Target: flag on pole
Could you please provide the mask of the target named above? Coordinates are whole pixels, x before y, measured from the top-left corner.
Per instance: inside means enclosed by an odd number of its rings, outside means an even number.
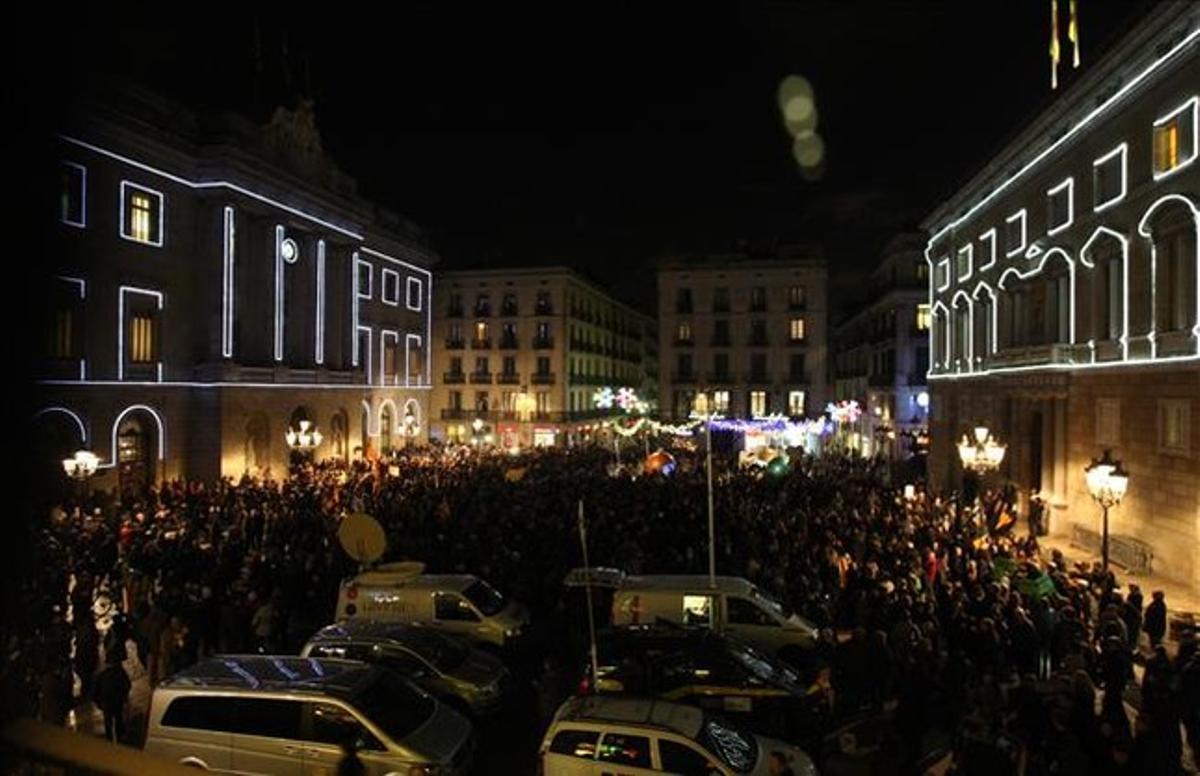
[[[1051,81],[1052,89],[1057,89],[1058,82],[1057,77],[1057,71],[1060,58],[1060,51],[1058,21],[1058,0],[1051,0],[1051,35],[1049,49],[1051,64]]]
[[[1078,23],[1077,4],[1077,0],[1069,0],[1069,15],[1068,38],[1073,43],[1073,67],[1077,69],[1080,65],[1080,52]]]

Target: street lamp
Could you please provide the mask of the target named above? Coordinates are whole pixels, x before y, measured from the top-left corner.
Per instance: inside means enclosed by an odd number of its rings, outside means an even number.
[[[715,414],[706,392],[700,391],[694,398],[691,417],[702,420],[705,427],[706,449],[707,488],[709,569],[709,586],[715,589],[715,533],[712,458],[711,427],[711,422]]]
[[[1006,446],[999,443],[985,426],[979,426],[974,429],[974,440],[970,439],[964,434],[958,445],[958,451],[964,469],[980,474],[997,470],[1006,453]]]
[[[477,448],[479,445],[479,437],[484,425],[484,421],[480,418],[476,417],[471,424],[473,431],[473,443]]]
[[[299,432],[290,427],[285,435],[286,444],[295,452],[304,454],[313,452],[322,442],[323,436],[309,420],[299,420]]]
[[[405,438],[405,447],[407,448],[410,444],[410,440],[419,433],[419,423],[411,410],[406,410],[402,420],[402,433]]]
[[[1104,570],[1107,571],[1109,558],[1109,522],[1108,518],[1109,508],[1119,504],[1128,487],[1129,475],[1123,468],[1121,462],[1112,460],[1110,449],[1106,449],[1102,458],[1092,460],[1091,464],[1085,468],[1085,476],[1088,489],[1094,500],[1101,505],[1103,511],[1102,542],[1102,561]]]
[[[67,476],[79,483],[79,488],[82,496],[87,497],[87,480],[94,475],[98,468],[98,456],[88,450],[79,450],[71,457],[62,460],[62,465]]]

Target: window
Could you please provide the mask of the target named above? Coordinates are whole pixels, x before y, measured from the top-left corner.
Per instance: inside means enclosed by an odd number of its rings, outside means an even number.
[[[978,268],[981,272],[989,268],[995,264],[997,257],[997,250],[996,246],[997,232],[995,228],[992,228],[980,235],[979,240],[981,244],[980,257],[980,263]]]
[[[727,390],[717,390],[713,392],[713,399],[715,412],[724,413],[728,412],[730,403],[730,392]]]
[[[676,294],[676,312],[681,313],[692,313],[692,296],[690,288],[678,288]]]
[[[712,626],[713,600],[712,595],[684,594],[682,601],[682,617],[684,625]]]
[[[421,311],[423,302],[423,283],[420,279],[409,277],[406,283],[406,307],[410,310]]]
[[[1104,266],[1107,303],[1107,339],[1114,340],[1121,336],[1123,331],[1123,311],[1121,259],[1118,255],[1105,262]]]
[[[928,279],[929,273],[929,266],[927,262],[923,260],[918,260],[915,264],[915,272],[917,279],[923,281]]]
[[[234,702],[234,728],[231,732],[247,735],[295,740],[300,738],[302,705],[300,701],[247,698],[237,698]],[[221,699],[227,703],[229,699]]]
[[[1100,399],[1096,400],[1095,435],[1096,445],[1116,446],[1120,444],[1120,400],[1113,398],[1108,399]]]
[[[750,345],[762,346],[767,345],[767,335],[766,322],[763,320],[753,320],[751,323],[751,332]]]
[[[714,367],[714,378],[719,380],[728,379],[730,375],[729,358],[729,354],[725,353],[718,353],[714,355],[713,369]]]
[[[1157,259],[1159,263],[1156,293],[1156,327],[1163,331],[1183,331],[1190,328],[1194,311],[1192,296],[1195,292],[1195,281],[1192,276],[1196,252],[1195,231],[1172,224],[1162,226],[1155,236]]]
[[[728,617],[730,624],[741,625],[754,625],[779,626],[778,622],[756,604],[744,598],[729,595],[726,600],[729,608]]]
[[[358,273],[358,295],[363,298],[371,298],[373,293],[373,265],[367,262],[360,261],[356,261],[356,266]]]
[[[687,776],[705,776],[719,771],[710,762],[709,758],[700,752],[687,745],[664,739],[659,739],[659,752],[662,770],[669,773],[680,774]]]
[[[461,374],[463,370],[463,364],[462,357],[458,356],[450,358],[450,372],[454,374]]]
[[[1190,399],[1160,399],[1158,404],[1159,452],[1169,454],[1188,454],[1190,450]]]
[[[546,291],[537,291],[535,307],[535,314],[540,315],[548,315],[552,314],[552,308],[550,292]]]
[[[307,704],[311,715],[311,733],[306,740],[333,745],[340,745],[348,741],[353,743],[356,748],[379,751],[385,751],[385,747],[349,711],[330,703],[315,702]]]
[[[794,310],[803,309],[806,303],[806,290],[804,285],[794,285],[789,287],[788,296],[789,307]]]
[[[767,307],[766,296],[766,287],[752,287],[750,299],[750,312],[761,312],[765,311]]]
[[[729,321],[724,319],[714,320],[713,341],[713,346],[728,346],[730,343],[730,336]]]
[[[140,364],[151,363],[157,360],[156,351],[154,317],[149,314],[139,314],[131,317],[130,322],[130,342],[129,359],[131,363]]]
[[[549,751],[553,753],[588,759],[595,757],[599,733],[595,731],[564,729],[557,733],[551,743]]]
[[[550,374],[550,357],[544,356],[537,356],[537,374],[542,375],[546,375]]]
[[[1153,142],[1154,169],[1153,174],[1155,179],[1160,179],[1176,172],[1195,160],[1197,153],[1198,133],[1197,118],[1197,107],[1200,102],[1200,97],[1193,97],[1169,113],[1155,120]]]
[[[935,280],[935,284],[938,291],[942,291],[949,288],[951,282],[950,277],[950,258],[944,258],[936,263]]]
[[[768,408],[767,395],[766,391],[757,390],[750,392],[750,414],[754,417],[766,416],[768,413]]]
[[[380,331],[380,344],[382,351],[382,371],[380,383],[384,385],[396,383],[398,339],[395,332]]]
[[[489,347],[489,326],[487,322],[481,321],[476,321],[474,329],[474,342],[477,347]]]
[[[692,334],[691,327],[689,322],[680,322],[677,329],[677,341],[680,343],[690,343],[692,340]]]
[[[86,223],[86,168],[79,164],[63,161],[61,172],[60,219],[63,223],[73,226],[84,227]]]
[[[550,411],[550,393],[546,391],[539,391],[535,393],[536,412],[543,415]]]
[[[767,358],[765,353],[753,353],[751,356],[751,380],[761,381],[766,379],[767,371]]]
[[[458,595],[453,593],[434,593],[435,620],[448,621],[478,622],[479,618],[471,607],[469,603]]]
[[[74,308],[64,305],[54,311],[48,350],[48,355],[55,359],[73,359],[78,358],[77,340],[79,333],[76,323],[76,312]]]
[[[796,383],[807,383],[806,366],[806,355],[802,353],[789,354],[789,381]]]
[[[479,293],[477,297],[475,305],[475,314],[481,316],[490,316],[491,312],[489,295],[486,293]]]
[[[1070,177],[1047,191],[1047,205],[1048,209],[1047,220],[1048,229],[1047,234],[1052,235],[1067,229],[1073,223],[1074,207],[1074,177]]]
[[[516,358],[512,356],[505,356],[502,360],[502,374],[511,376],[516,374]]]
[[[536,343],[548,344],[551,338],[550,331],[550,324],[547,322],[538,322],[536,326]]]
[[[1027,243],[1027,211],[1024,208],[1006,219],[1005,234],[1005,240],[1006,256],[1011,257],[1024,251]]]
[[[606,733],[599,746],[597,759],[606,762],[612,762],[631,767],[651,768],[650,743],[649,737],[617,733]]]
[[[805,318],[794,318],[790,320],[789,331],[789,339],[793,342],[799,342],[805,339]]]
[[[805,391],[799,390],[793,390],[788,393],[789,416],[798,417],[802,417],[805,413]]]
[[[507,316],[513,316],[518,314],[517,298],[515,293],[508,292],[503,295],[501,305],[501,314]]]
[[[516,348],[518,345],[516,324],[509,322],[502,323],[500,343],[500,347],[505,348]]]
[[[930,308],[929,304],[918,304],[916,314],[916,327],[918,331],[926,331],[930,329],[931,317]]]
[[[687,379],[692,376],[692,355],[689,353],[682,353],[677,355],[677,373],[679,378]]]
[[[730,306],[730,295],[728,287],[717,287],[713,289],[713,299],[712,306],[713,312],[729,312]]]
[[[1121,201],[1126,194],[1127,180],[1127,158],[1128,144],[1123,142],[1119,146],[1093,162],[1093,206],[1095,212],[1100,212]]]
[[[959,249],[956,255],[955,277],[959,281],[967,280],[971,275],[973,271],[973,244],[968,244]]]
[[[227,697],[184,696],[177,698],[170,703],[163,715],[161,722],[162,726],[226,732],[233,731],[236,727],[234,716],[235,708]]]
[[[489,358],[485,356],[476,357],[475,368],[475,374],[488,374],[489,370]]]
[[[155,246],[162,246],[163,195],[156,191],[139,187],[126,181],[121,182],[121,236],[128,240]]]
[[[452,293],[449,297],[447,315],[452,317],[461,316],[463,313],[463,306],[462,295],[459,293]]]

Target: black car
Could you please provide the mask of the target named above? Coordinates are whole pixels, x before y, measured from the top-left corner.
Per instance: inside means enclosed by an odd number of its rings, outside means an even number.
[[[595,681],[590,680],[590,665],[585,668],[580,693],[652,696],[700,707],[742,722],[749,730],[802,744],[818,737],[826,720],[824,704],[817,693],[809,694],[800,675],[788,666],[733,637],[707,629],[670,626],[642,626],[605,631],[597,636],[598,669]]]

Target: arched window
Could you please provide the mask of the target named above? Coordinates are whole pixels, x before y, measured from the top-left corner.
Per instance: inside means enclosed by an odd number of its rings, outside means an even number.
[[[995,295],[987,285],[980,283],[973,296],[973,307],[974,313],[972,325],[973,333],[973,349],[975,364],[982,364],[995,352],[997,339],[996,324],[997,318],[996,299]]]
[[[335,458],[345,461],[349,459],[348,426],[348,417],[345,409],[338,409],[330,418],[330,442],[332,451]]]
[[[392,447],[392,433],[394,426],[394,422],[393,407],[391,401],[385,401],[380,410],[380,452],[385,454],[391,451]]]
[[[1187,331],[1195,325],[1196,305],[1196,232],[1193,218],[1186,208],[1171,204],[1162,208],[1151,223],[1152,237],[1154,242],[1155,282],[1154,294],[1155,302],[1154,329],[1158,333]]]
[[[971,300],[965,293],[960,291],[952,301],[952,316],[953,324],[952,345],[953,349],[952,356],[953,365],[956,370],[971,369],[973,361],[971,327]]]
[[[1101,226],[1084,246],[1080,253],[1081,262],[1088,268],[1082,269],[1081,278],[1087,278],[1086,284],[1078,290],[1078,299],[1088,299],[1089,311],[1079,316],[1079,322],[1087,337],[1097,342],[1119,340],[1124,333],[1124,264],[1127,244],[1120,234]]]
[[[1058,344],[1073,342],[1073,264],[1061,250],[1053,250],[1044,259],[1040,276],[1041,294],[1034,293],[1034,305],[1031,311],[1035,319],[1034,335],[1041,331],[1041,341],[1033,344]],[[1038,319],[1041,325],[1037,327]]]

